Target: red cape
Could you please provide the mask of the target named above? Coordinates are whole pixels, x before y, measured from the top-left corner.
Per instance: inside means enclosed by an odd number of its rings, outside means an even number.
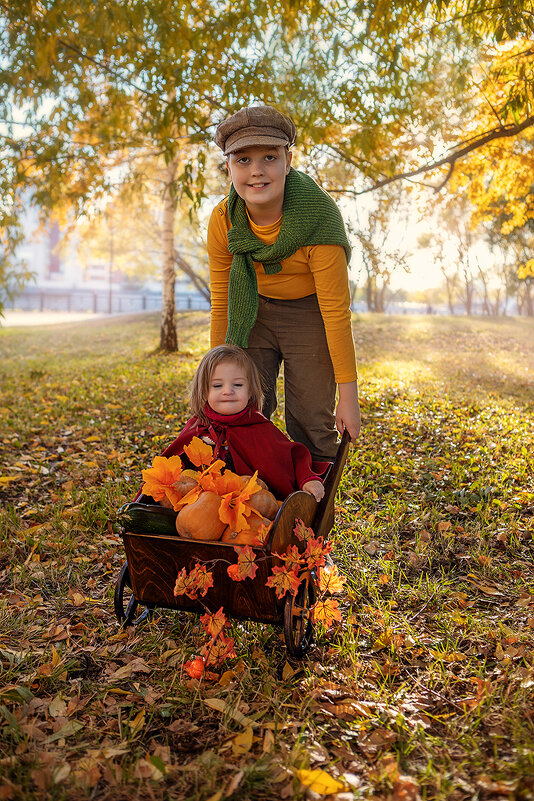
[[[257,469],[259,478],[265,481],[269,488],[278,499],[283,499],[307,482],[313,480],[319,480],[329,466],[330,462],[316,462],[312,464],[311,456],[306,446],[291,441],[269,420],[251,406],[236,415],[218,415],[207,404],[204,410],[210,421],[209,425],[201,424],[196,416],[188,421],[178,438],[163,451],[162,456],[182,455],[184,446],[188,444],[194,436],[200,437],[207,434],[215,444],[215,457],[222,444],[226,441],[236,472],[240,475],[253,474]]]

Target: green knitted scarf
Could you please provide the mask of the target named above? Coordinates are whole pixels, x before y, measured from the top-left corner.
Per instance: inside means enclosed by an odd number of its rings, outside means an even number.
[[[281,226],[277,239],[272,245],[266,245],[253,234],[249,227],[245,204],[232,185],[230,189],[228,205],[229,218],[232,226],[228,233],[228,247],[233,256],[229,279],[228,320],[226,342],[243,347],[247,346],[250,331],[256,321],[258,306],[257,279],[253,261],[262,263],[265,273],[269,275],[280,272],[282,268],[281,261],[288,258],[301,247],[323,244],[344,246],[348,264],[351,251],[340,212],[333,199],[306,174],[291,168],[286,179]]]

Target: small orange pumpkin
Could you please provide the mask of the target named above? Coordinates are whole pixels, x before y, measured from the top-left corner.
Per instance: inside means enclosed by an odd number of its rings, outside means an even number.
[[[273,494],[269,490],[262,489],[251,496],[247,503],[250,506],[259,512],[262,516],[272,520],[277,514],[279,507],[279,503]]]
[[[179,535],[185,538],[197,540],[212,541],[220,539],[226,526],[220,519],[219,510],[221,498],[218,494],[211,492],[202,492],[199,497],[194,503],[187,505],[180,510],[176,519],[176,528]]]

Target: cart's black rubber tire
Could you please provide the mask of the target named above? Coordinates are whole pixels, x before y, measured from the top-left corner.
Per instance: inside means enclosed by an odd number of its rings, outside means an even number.
[[[284,613],[284,636],[287,649],[290,655],[298,659],[302,658],[308,652],[313,640],[313,624],[310,611],[315,602],[315,589],[313,579],[309,573],[302,581],[296,596],[288,595],[285,602]]]
[[[153,613],[153,606],[149,605],[139,614],[137,614],[139,603],[133,593],[127,598],[126,588],[131,591],[132,589],[130,575],[127,561],[125,562],[120,571],[115,585],[114,596],[114,608],[117,619],[123,628],[133,625],[137,625],[152,617]]]

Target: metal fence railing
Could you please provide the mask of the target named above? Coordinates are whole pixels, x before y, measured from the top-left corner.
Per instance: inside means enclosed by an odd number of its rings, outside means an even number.
[[[161,311],[162,299],[161,293],[147,292],[130,292],[119,290],[115,290],[111,292],[103,290],[69,290],[34,288],[27,288],[11,302],[6,304],[6,308],[22,311],[59,311],[105,313],[122,313],[144,311]],[[210,310],[210,303],[199,293],[176,293],[176,310]]]

